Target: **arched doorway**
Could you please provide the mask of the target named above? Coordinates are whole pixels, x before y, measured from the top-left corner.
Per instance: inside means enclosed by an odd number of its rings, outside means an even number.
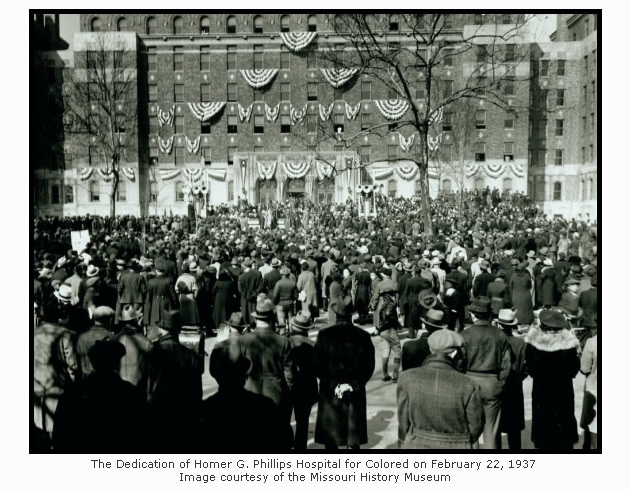
[[[315,185],[316,187],[315,192],[317,203],[320,204],[330,203],[334,202],[334,198],[335,184],[333,180],[327,179]]]
[[[287,198],[296,198],[301,199],[305,197],[305,193],[306,189],[305,184],[305,180],[302,178],[298,179],[287,179],[286,194]]]
[[[266,203],[275,202],[277,199],[277,183],[275,179],[269,180],[259,180],[257,185],[258,199],[258,203]]]

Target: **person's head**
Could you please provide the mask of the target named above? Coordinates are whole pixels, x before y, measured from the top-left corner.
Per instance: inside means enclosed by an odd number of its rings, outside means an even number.
[[[121,359],[126,353],[126,349],[124,345],[115,340],[107,340],[98,340],[90,349],[88,353],[89,358],[94,370],[96,374],[111,372],[118,373],[120,370],[120,365]]]
[[[491,316],[490,303],[490,298],[483,296],[477,297],[469,309],[473,320],[473,321],[480,320],[485,321],[489,320]]]
[[[309,269],[309,264],[306,262],[302,262],[301,266],[301,270],[304,271],[308,271]]]
[[[425,315],[421,317],[421,321],[424,326],[429,332],[433,332],[447,327],[444,321],[444,311],[438,310],[432,308],[427,311]]]
[[[512,330],[518,326],[518,320],[515,311],[511,309],[501,309],[498,314],[497,323],[503,330],[507,335],[512,335]]]
[[[210,356],[209,369],[211,376],[215,378],[219,386],[219,390],[235,390],[242,389],[244,385],[251,368],[251,361],[246,357],[239,354],[235,356],[230,350],[229,345],[222,345],[213,349]]]
[[[454,356],[464,344],[464,339],[459,333],[446,329],[441,329],[430,334],[428,338],[428,342],[429,348],[432,354],[441,354],[454,357]]]
[[[262,326],[268,326],[273,327],[275,318],[273,302],[265,296],[263,298],[260,294],[257,299],[255,312],[251,313],[251,316],[255,319],[257,327]]]
[[[165,311],[164,310],[162,319],[158,326],[161,335],[168,335],[166,334],[177,335],[180,331],[184,324],[184,320],[179,311],[175,310]]]
[[[113,309],[107,306],[98,306],[93,313],[93,319],[95,324],[103,326],[108,329],[111,327],[114,317],[115,313]]]
[[[540,329],[546,332],[553,333],[557,333],[561,331],[569,328],[569,324],[564,314],[556,310],[553,309],[549,310],[544,310],[540,312],[539,317],[539,325]]]

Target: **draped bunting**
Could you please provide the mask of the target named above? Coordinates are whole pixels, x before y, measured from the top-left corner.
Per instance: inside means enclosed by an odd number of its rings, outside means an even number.
[[[281,162],[281,165],[284,172],[288,177],[294,179],[298,179],[304,177],[308,172],[311,166],[311,162],[307,161],[301,162]]]
[[[306,115],[307,111],[308,102],[307,101],[301,111],[295,109],[295,106],[291,105],[290,111],[290,115],[291,119],[293,125],[300,123],[303,121]]]
[[[158,146],[161,153],[163,153],[170,154],[172,150],[174,138],[172,135],[169,139],[165,140],[158,136]]]
[[[493,165],[487,164],[482,167],[484,171],[488,177],[495,179],[499,178],[505,171],[508,165],[501,164]]]
[[[399,135],[399,144],[403,152],[408,152],[413,144],[415,137],[415,133],[412,134],[409,138],[405,138],[402,134],[398,133]]]
[[[201,102],[199,103],[189,103],[187,104],[189,108],[195,117],[199,120],[203,122],[211,119],[215,115],[225,106],[227,102]]]
[[[85,180],[89,179],[93,172],[93,168],[85,168],[80,170],[79,175],[81,180]]]
[[[277,166],[277,162],[272,162],[267,164],[257,161],[257,167],[260,179],[263,180],[269,180],[273,178],[276,171]]]
[[[404,100],[374,100],[375,105],[381,114],[386,118],[390,120],[397,120],[401,118],[409,108],[409,103]]]
[[[180,169],[174,169],[170,170],[158,170],[161,179],[164,180],[169,180],[175,177],[180,174]]]
[[[478,164],[471,163],[467,163],[465,166],[465,174],[467,178],[471,178],[472,177],[476,174],[479,169],[480,165]]]
[[[200,140],[201,136],[199,135],[196,139],[192,140],[185,136],[185,140],[188,153],[191,154],[197,154],[199,150],[200,146]]]
[[[410,165],[406,165],[394,168],[394,169],[398,176],[404,180],[408,181],[413,180],[418,172],[418,167],[414,164]]]
[[[358,71],[358,69],[340,68],[342,69],[334,68],[329,69],[320,69],[324,77],[329,84],[335,88],[339,88],[352,78]]]
[[[173,105],[171,109],[167,111],[162,111],[158,105],[157,108],[157,115],[158,119],[159,127],[161,127],[166,124],[173,127],[174,116],[175,110],[175,105]]]
[[[356,188],[356,192],[359,193],[367,194],[378,191],[378,185],[358,185]]]
[[[272,109],[271,107],[266,104],[265,105],[265,113],[268,121],[271,122],[275,122],[278,116],[279,112],[280,104],[277,104],[275,108]]]
[[[318,160],[315,160],[316,168],[317,173],[320,180],[324,180],[326,178],[331,178],[335,167],[334,164],[330,164],[326,162],[322,162]]]
[[[430,152],[433,152],[438,149],[439,146],[441,142],[443,135],[442,131],[438,136],[434,138],[430,136],[428,136],[427,141],[427,145]]]
[[[202,178],[204,174],[204,171],[200,168],[198,168],[192,169],[185,168],[181,170],[182,175],[187,179],[191,181],[195,182]]]
[[[361,105],[360,101],[353,109],[346,101],[345,103],[345,107],[346,115],[349,120],[354,120],[358,114]]]
[[[238,111],[240,120],[242,123],[245,119],[248,123],[249,122],[253,107],[253,103],[246,108],[247,109],[243,108],[239,103],[238,106]]]
[[[512,171],[517,177],[521,177],[521,178],[525,176],[525,171],[524,167],[520,164],[511,164],[510,167]]]
[[[111,182],[112,172],[111,170],[106,170],[98,168],[97,171],[98,177],[102,180],[106,182]]]
[[[280,36],[285,45],[292,51],[297,52],[303,49],[311,43],[316,36],[318,32],[281,32]]]
[[[130,181],[134,181],[135,177],[135,173],[133,168],[129,167],[122,167],[121,170],[122,174]]]
[[[224,180],[226,175],[226,170],[224,169],[207,169],[206,171],[208,175],[209,176],[217,180]]]
[[[322,121],[327,121],[330,117],[332,113],[334,106],[334,102],[332,102],[327,110],[324,105],[320,104],[319,105],[319,111],[320,117]]]
[[[247,84],[252,88],[257,89],[265,87],[275,76],[278,73],[279,69],[263,69],[259,70],[240,70],[241,73]]]
[[[384,168],[376,169],[372,170],[372,175],[374,179],[383,179],[388,177],[392,175],[393,174],[393,170],[390,166],[390,168]]]
[[[434,123],[438,124],[442,122],[443,118],[443,107],[441,107],[436,111],[432,112],[432,114],[430,115],[428,124],[430,125]]]

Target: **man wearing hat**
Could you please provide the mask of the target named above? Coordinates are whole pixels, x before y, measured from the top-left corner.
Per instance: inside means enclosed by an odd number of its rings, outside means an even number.
[[[263,276],[262,291],[266,293],[271,296],[274,290],[276,284],[282,277],[279,271],[282,264],[278,258],[273,258],[270,264],[271,270],[265,274]]]
[[[308,313],[300,310],[290,323],[290,340],[296,367],[296,372],[293,384],[292,395],[296,425],[294,449],[299,450],[305,450],[307,446],[309,419],[312,407],[317,402],[318,394],[318,387],[314,361],[314,341],[309,338],[309,331],[313,328],[313,323]]]
[[[495,275],[490,272],[490,264],[487,259],[482,259],[479,263],[479,267],[481,271],[473,280],[473,295],[475,298],[481,296],[488,296],[488,285],[495,280]]]
[[[357,264],[357,271],[354,276],[352,289],[354,292],[354,301],[355,307],[358,313],[358,321],[359,325],[364,325],[369,321],[368,318],[369,305],[371,300],[372,284],[371,276],[367,271],[364,264]]]
[[[152,344],[150,339],[142,333],[142,314],[133,308],[123,309],[121,315],[121,319],[118,326],[120,330],[109,339],[115,340],[122,344],[125,348],[126,354],[121,358],[120,365],[120,377],[125,381],[129,382],[138,388],[140,392],[145,393],[147,392],[149,352],[152,348]],[[151,338],[156,338],[158,331],[156,327]]]
[[[148,398],[150,418],[154,426],[159,428],[155,435],[156,439],[152,442],[161,450],[181,450],[189,447],[194,431],[194,424],[199,412],[200,403],[202,399],[202,389],[201,376],[203,369],[199,355],[179,342],[179,333],[184,323],[182,316],[178,311],[164,311],[159,328],[159,337],[153,342],[153,347],[149,354]]]
[[[470,308],[473,325],[461,332],[466,344],[467,362],[467,375],[480,386],[485,416],[485,423],[483,433],[484,449],[495,449],[500,448],[500,439],[499,424],[501,413],[501,393],[510,372],[511,364],[509,345],[505,334],[490,323],[491,318],[490,299],[482,296],[474,300]]]
[[[375,366],[375,351],[370,335],[359,327],[353,325],[351,321],[351,300],[347,296],[343,302],[338,302],[333,305],[338,323],[319,332],[314,346],[316,371],[320,380],[319,397],[315,435],[315,442],[325,445],[326,449],[336,449],[340,447],[357,448],[368,441],[367,422],[367,404],[365,386],[373,374]]]
[[[276,309],[277,319],[277,324],[280,330],[284,330],[286,326],[290,316],[294,309],[295,301],[297,298],[297,287],[295,282],[290,277],[290,269],[284,265],[279,271],[281,279],[276,282],[271,297]]]
[[[328,251],[326,254],[327,260],[322,264],[321,269],[321,285],[323,305],[321,306],[325,309],[328,309],[328,291],[326,285],[326,280],[330,274],[333,268],[336,264],[333,259],[333,255]]]
[[[302,310],[310,313],[312,317],[316,317],[318,312],[317,289],[315,277],[314,273],[309,270],[308,262],[302,262],[300,267],[301,271],[297,279],[296,285],[298,293],[302,295],[301,304]]]
[[[561,312],[553,310],[542,310],[539,315],[539,327],[535,325],[529,331],[526,338],[525,360],[529,374],[533,378],[532,397],[532,441],[537,449],[565,451],[571,449],[578,440],[577,422],[575,416],[573,380],[580,368],[580,361],[578,353],[579,341],[569,329],[568,321]]]
[[[155,262],[156,276],[148,280],[146,298],[143,310],[143,323],[149,338],[155,338],[157,335],[157,327],[162,320],[163,312],[177,309],[178,305],[174,288],[170,279],[166,274],[166,262],[160,259]]]
[[[256,328],[252,331],[243,335],[239,340],[242,355],[250,359],[252,366],[245,385],[246,390],[269,397],[273,401],[283,422],[284,427],[282,437],[286,437],[287,447],[291,447],[293,440],[293,435],[290,425],[292,406],[291,391],[296,373],[296,368],[290,340],[276,332],[274,327],[275,321],[274,306],[272,300],[261,296],[257,300],[251,316],[255,320]]]
[[[139,274],[137,264],[130,262],[127,272],[122,272],[118,282],[117,288],[118,298],[116,310],[115,324],[118,324],[122,310],[125,305],[130,305],[140,311],[143,307],[146,296],[147,287],[145,277]]]
[[[582,327],[591,327],[591,332],[594,336],[597,332],[598,308],[598,275],[595,271],[590,278],[591,288],[585,291],[581,291],[579,299],[578,306],[583,310]]]
[[[520,325],[525,328],[534,321],[533,306],[534,305],[531,290],[533,286],[533,281],[528,268],[528,261],[521,261],[512,275],[508,286],[511,294],[511,302],[512,306],[515,310]]]
[[[440,329],[429,336],[428,343],[431,353],[422,366],[402,371],[397,389],[398,413],[399,429],[398,434],[400,449],[473,449],[483,429],[484,414],[479,388],[471,379],[457,370],[454,359],[464,344],[463,336],[447,329]]]
[[[524,399],[523,390],[523,381],[527,376],[527,370],[525,364],[525,355],[526,345],[523,338],[514,336],[513,332],[519,325],[514,311],[510,309],[501,309],[498,314],[497,323],[506,335],[511,354],[511,371],[503,388],[500,425],[500,431],[507,434],[509,449],[521,449],[521,432],[525,427]]]
[[[444,312],[430,308],[421,319],[421,323],[425,330],[418,339],[410,340],[406,342],[402,345],[402,352],[401,365],[402,371],[422,366],[423,362],[431,353],[429,348],[428,339],[431,334],[439,330],[447,327],[444,321]]]
[[[252,313],[256,307],[256,297],[258,293],[262,291],[262,277],[259,271],[255,268],[251,259],[247,257],[243,262],[243,268],[244,272],[239,276],[237,281],[238,289],[241,299],[241,310],[246,324],[251,324],[253,321]]]
[[[89,329],[78,336],[76,343],[76,351],[79,364],[79,374],[78,379],[83,379],[92,373],[93,369],[88,355],[91,348],[97,341],[109,338],[112,334],[111,328],[115,311],[106,306],[100,306],[95,309],[93,316],[94,323]],[[123,310],[123,315],[126,313]]]

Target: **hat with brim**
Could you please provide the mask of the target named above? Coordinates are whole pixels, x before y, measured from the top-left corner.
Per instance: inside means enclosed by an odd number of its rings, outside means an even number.
[[[126,349],[124,345],[116,340],[104,339],[106,340],[97,340],[88,352],[88,357],[93,365],[97,366],[101,366],[107,363],[112,363],[117,362],[126,355]]]
[[[136,309],[133,305],[129,304],[125,304],[122,309],[120,313],[120,321],[126,322],[136,320],[142,316],[142,312],[141,309]]]
[[[56,291],[53,293],[57,299],[63,303],[69,303],[71,299],[71,286],[66,284],[61,284],[58,291]]]
[[[121,270],[124,269],[124,268],[126,264],[125,260],[121,259],[117,259],[116,262],[117,269]]]
[[[572,278],[565,281],[564,286],[578,285],[582,284],[580,283],[582,282],[576,279]]]
[[[430,289],[426,289],[421,291],[418,295],[418,301],[420,306],[425,309],[430,309],[434,307],[437,303],[437,297]]]
[[[518,325],[518,320],[516,316],[515,311],[511,309],[501,309],[498,315],[497,322],[501,324],[501,325],[510,326]]]
[[[535,251],[531,250],[527,252],[527,257],[530,258],[534,258],[536,254]]]
[[[275,268],[279,268],[281,265],[281,263],[279,259],[275,258],[273,260],[272,258],[271,264],[270,262],[271,267]]]
[[[242,313],[238,312],[236,312],[231,314],[230,319],[225,323],[231,327],[236,328],[243,328],[246,326],[244,322],[244,319]]]
[[[99,268],[93,265],[89,265],[87,270],[86,272],[86,276],[89,277],[94,277],[98,275],[99,273]]]
[[[414,267],[412,263],[408,263],[404,265],[404,271],[409,272],[413,272],[414,268]]]
[[[162,320],[160,324],[160,328],[169,331],[178,332],[184,324],[184,320],[182,316],[178,311],[164,311]]]
[[[302,311],[299,311],[297,315],[292,319],[291,324],[292,327],[299,330],[304,331],[311,329],[313,326],[311,319],[310,313]]]
[[[569,305],[561,301],[556,308],[560,312],[564,314],[569,320],[577,320],[583,317],[583,311],[582,307]]]
[[[274,314],[273,308],[273,304],[271,300],[267,298],[261,299],[257,301],[256,308],[255,312],[251,312],[251,316],[256,319],[259,320],[267,321],[272,319]]]
[[[431,308],[428,311],[425,316],[422,317],[421,320],[426,326],[431,327],[437,329],[445,328],[448,326],[443,322],[444,316],[444,312],[442,311]]]
[[[490,311],[490,307],[491,303],[489,298],[485,296],[478,296],[475,300],[471,306],[470,305],[469,311],[475,313],[487,313]]]
[[[561,311],[554,310],[542,310],[539,315],[539,320],[541,328],[547,330],[557,330],[568,329],[569,326],[566,318]]]

